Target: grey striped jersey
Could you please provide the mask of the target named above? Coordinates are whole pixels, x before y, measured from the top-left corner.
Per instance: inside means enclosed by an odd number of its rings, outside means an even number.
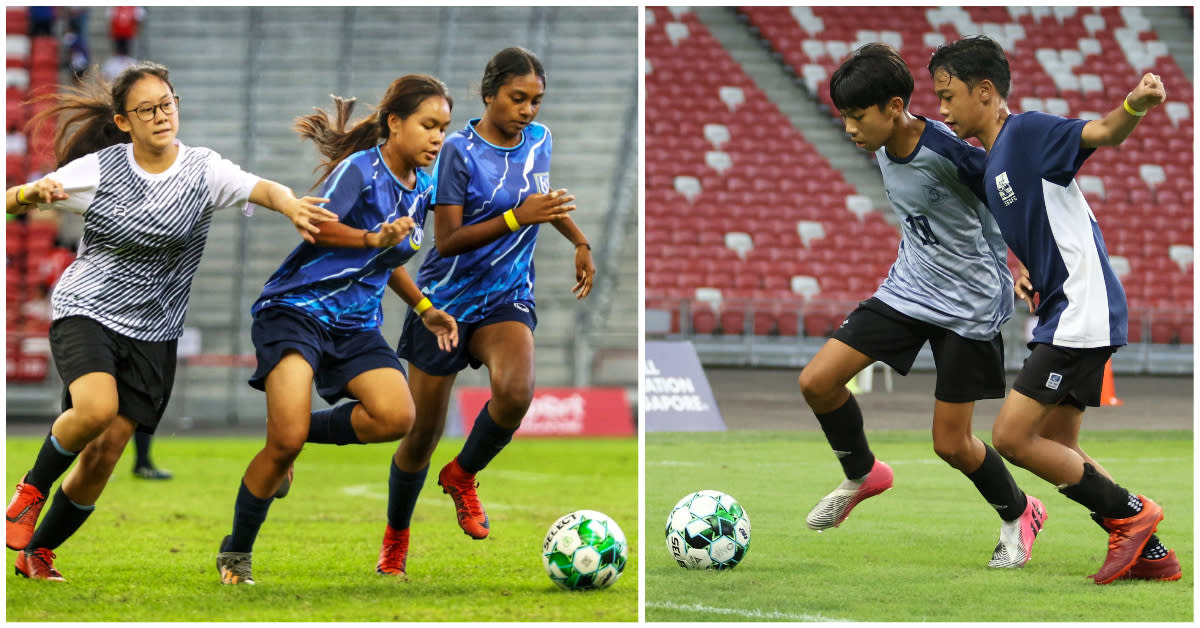
[[[913,154],[898,160],[882,147],[876,152],[888,198],[901,224],[902,235],[897,258],[875,296],[897,310],[916,319],[945,328],[974,340],[991,340],[1014,311],[1013,278],[1007,267],[1007,248],[996,223],[982,198],[982,178],[986,152],[961,140],[942,123],[921,118],[927,124]]]
[[[76,258],[65,271],[52,293],[53,319],[77,315],[88,317],[123,335],[145,341],[176,340],[182,333],[192,279],[203,254],[213,210],[247,203],[252,188],[260,180],[209,149],[182,145],[174,165],[158,175],[146,172],[134,162],[131,144],[118,144],[74,160],[47,176],[63,185],[70,198],[49,206],[79,213],[84,217],[84,231]]]

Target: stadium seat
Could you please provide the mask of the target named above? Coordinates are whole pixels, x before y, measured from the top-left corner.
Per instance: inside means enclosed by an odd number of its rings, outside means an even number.
[[[728,170],[732,168],[734,164],[729,154],[721,151],[709,151],[705,153],[705,163],[722,175]]]
[[[718,93],[720,100],[724,102],[728,107],[730,111],[734,111],[745,102],[745,94],[741,87],[733,86],[723,86],[719,88]]]
[[[714,149],[721,150],[724,144],[730,141],[731,137],[728,127],[722,124],[714,123],[709,123],[704,125],[703,130],[704,137],[711,143]]]
[[[743,232],[727,232],[724,236],[724,245],[728,248],[736,252],[740,258],[745,259],[748,252],[754,248],[754,244],[750,234]]]
[[[874,210],[873,205],[869,197],[862,195],[854,194],[845,197],[845,205],[848,210],[855,214],[859,221],[863,220],[864,216]]]
[[[1194,256],[1193,248],[1189,245],[1170,245],[1168,252],[1169,258],[1177,264],[1182,272],[1188,272],[1192,267]]]
[[[697,334],[711,335],[718,329],[718,319],[713,307],[707,303],[703,302],[693,302],[692,313],[692,329]]]
[[[813,296],[821,292],[819,280],[815,277],[804,275],[798,275],[791,278],[791,291],[802,296],[807,300],[811,300]]]
[[[822,222],[803,220],[797,223],[797,231],[805,248],[809,248],[813,240],[820,239],[825,237],[825,232]]]
[[[699,196],[701,192],[701,186],[700,182],[696,177],[688,176],[677,176],[674,180],[674,189],[681,194],[690,202],[694,202],[695,198]]]

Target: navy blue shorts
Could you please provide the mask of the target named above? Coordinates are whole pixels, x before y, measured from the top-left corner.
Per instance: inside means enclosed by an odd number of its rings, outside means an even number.
[[[52,322],[49,334],[52,355],[63,384],[61,408],[64,412],[74,406],[69,387],[78,377],[95,372],[109,373],[116,379],[118,399],[118,413],[136,422],[136,431],[153,434],[169,403],[175,377],[177,340],[152,342],[134,339],[115,332],[96,320],[82,316],[69,316]]]
[[[250,333],[256,350],[257,368],[249,381],[250,386],[265,391],[265,379],[289,350],[296,350],[312,367],[318,394],[331,405],[341,398],[354,398],[345,388],[352,379],[365,372],[379,368],[395,368],[406,374],[403,367],[378,329],[344,334],[332,332],[318,321],[296,310],[286,307],[271,307],[256,313]]]
[[[480,320],[469,323],[459,323],[457,347],[448,352],[439,348],[436,334],[428,330],[413,310],[409,310],[396,351],[399,357],[407,360],[422,371],[431,375],[441,376],[455,374],[469,366],[477,370],[483,363],[468,351],[471,336],[475,330],[485,326],[507,321],[518,321],[527,325],[532,331],[536,329],[537,317],[532,305],[526,302],[516,302],[497,307]]]

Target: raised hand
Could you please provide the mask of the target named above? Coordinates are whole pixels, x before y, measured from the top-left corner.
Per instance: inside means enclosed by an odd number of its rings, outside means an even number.
[[[544,223],[567,216],[569,212],[577,208],[573,203],[576,198],[565,189],[559,189],[546,194],[535,194],[528,196],[520,206],[514,209],[514,216],[519,224],[523,225]]]

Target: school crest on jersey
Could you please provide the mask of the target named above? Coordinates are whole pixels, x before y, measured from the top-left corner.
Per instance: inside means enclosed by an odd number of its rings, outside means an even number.
[[[538,193],[544,194],[548,194],[550,191],[549,172],[533,173],[533,175]]]
[[[1008,177],[1007,172],[1002,172],[995,177],[995,182],[998,194],[1006,207],[1016,201],[1016,195]]]

